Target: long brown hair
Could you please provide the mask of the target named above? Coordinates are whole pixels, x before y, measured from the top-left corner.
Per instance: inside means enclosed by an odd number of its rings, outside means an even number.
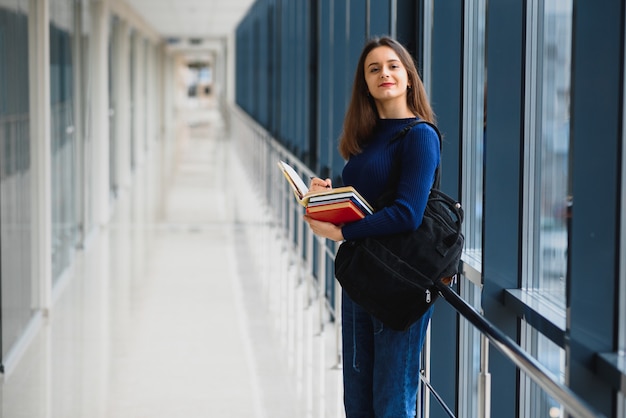
[[[424,120],[434,123],[435,117],[431,107],[422,81],[418,73],[414,60],[405,47],[395,40],[389,37],[382,37],[369,40],[364,47],[358,62],[355,74],[351,98],[344,121],[343,131],[339,141],[339,151],[342,157],[346,159],[361,152],[362,146],[372,134],[378,116],[374,101],[368,94],[364,66],[367,55],[377,47],[386,46],[392,49],[398,56],[407,72],[408,78],[408,85],[413,87],[407,90],[407,104],[412,113]]]

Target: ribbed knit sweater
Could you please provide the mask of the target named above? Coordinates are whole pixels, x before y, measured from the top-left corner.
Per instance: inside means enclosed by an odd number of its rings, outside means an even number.
[[[403,138],[391,142],[393,136],[414,119],[379,119],[371,139],[360,154],[350,157],[343,170],[342,179],[344,184],[353,186],[369,203],[374,204],[387,188],[394,158],[398,158],[401,165],[400,179],[394,204],[377,211],[361,220],[342,226],[342,232],[345,239],[350,240],[399,232],[414,230],[421,224],[430,189],[433,183],[436,169],[440,162],[440,148],[438,136],[431,126],[424,124],[415,125]]]

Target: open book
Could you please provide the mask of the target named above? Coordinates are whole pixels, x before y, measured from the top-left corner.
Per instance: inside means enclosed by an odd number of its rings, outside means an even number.
[[[315,219],[333,223],[337,225],[355,221],[361,219],[374,212],[373,207],[351,186],[342,187],[308,194],[308,188],[302,179],[292,167],[283,161],[279,161],[278,165],[292,189],[298,203],[305,207],[308,215]]]

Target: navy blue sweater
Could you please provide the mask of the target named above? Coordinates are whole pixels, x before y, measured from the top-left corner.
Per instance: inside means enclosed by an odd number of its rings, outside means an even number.
[[[344,238],[350,240],[418,229],[421,223],[429,192],[434,180],[435,172],[440,160],[440,147],[438,137],[434,129],[426,124],[417,124],[401,139],[391,142],[392,137],[413,119],[380,119],[371,138],[360,154],[350,157],[342,172],[343,184],[354,186],[369,203],[374,204],[387,188],[392,165],[393,158],[400,158],[401,175],[394,204],[378,211],[358,221],[344,225],[342,231]]]

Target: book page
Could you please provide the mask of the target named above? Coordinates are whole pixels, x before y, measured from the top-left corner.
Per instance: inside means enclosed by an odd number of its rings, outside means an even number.
[[[309,189],[300,176],[291,166],[283,161],[280,161],[276,163],[288,181],[298,202],[305,207],[311,202],[328,202],[342,198],[352,198],[363,208],[365,213],[370,214],[374,212],[373,207],[351,186],[347,186],[315,192],[307,195]]]
[[[302,179],[292,167],[283,161],[279,161],[278,164],[279,167],[289,182],[296,196],[301,201],[308,192],[308,188]]]

